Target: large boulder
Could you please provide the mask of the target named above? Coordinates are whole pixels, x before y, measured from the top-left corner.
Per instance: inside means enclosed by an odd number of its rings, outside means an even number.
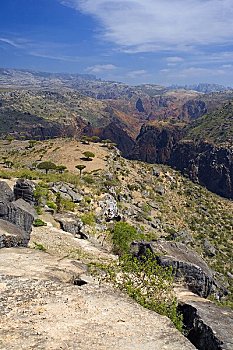
[[[88,239],[88,235],[85,232],[83,222],[73,214],[69,213],[65,213],[67,214],[59,214],[55,215],[54,219],[60,224],[62,230],[66,232],[68,232],[72,234],[77,238],[86,239]]]
[[[14,200],[14,196],[13,192],[8,184],[4,181],[0,181],[0,200],[10,202]]]
[[[30,234],[17,226],[7,221],[0,219],[0,248],[4,248],[4,247],[8,248],[13,247],[20,247],[18,246],[26,247],[30,238]]]
[[[34,220],[34,216],[28,211],[22,208],[22,201],[20,206],[19,207],[17,203],[6,202],[1,200],[0,203],[0,219],[7,221],[15,225],[19,228],[23,230],[29,235],[30,235],[32,227],[32,224]],[[25,207],[27,203],[25,201]]]
[[[113,196],[109,194],[105,194],[102,198],[102,199],[99,203],[99,209],[98,216],[101,222],[101,220],[103,220],[108,222],[114,220],[120,220],[120,217],[117,205],[117,203]]]
[[[16,200],[21,198],[30,204],[34,204],[35,202],[34,192],[35,190],[35,185],[32,181],[25,179],[18,179],[14,187],[14,195]]]
[[[149,243],[141,242],[137,243],[133,243],[132,248],[137,257],[145,256],[148,248],[155,257],[158,263],[162,266],[167,267],[171,267],[176,278],[183,281],[191,291],[205,298],[212,294],[218,299],[227,294],[227,290],[223,287],[220,284],[215,278],[213,271],[208,266],[204,260],[194,251],[182,243],[165,241],[162,240]]]

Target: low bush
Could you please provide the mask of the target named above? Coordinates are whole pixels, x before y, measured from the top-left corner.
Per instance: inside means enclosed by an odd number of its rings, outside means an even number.
[[[33,226],[36,227],[47,226],[47,223],[46,223],[42,220],[38,218],[34,220],[36,221],[33,222]]]
[[[183,331],[183,319],[181,314],[177,311],[178,303],[173,290],[173,283],[174,279],[171,267],[166,268],[159,266],[154,258],[152,253],[148,251],[145,257],[141,259],[134,257],[130,254],[126,254],[120,257],[118,263],[113,263],[106,266],[100,265],[95,266],[92,272],[99,274],[100,278],[112,283],[121,290],[124,291],[138,303],[144,307],[165,316],[169,317],[179,331]],[[105,275],[100,271],[105,271]]]
[[[113,232],[112,238],[113,244],[113,249],[116,254],[121,255],[122,255],[129,252],[129,250],[131,243],[135,240],[141,240],[144,236],[136,230],[136,228],[125,222],[117,222],[114,227]]]

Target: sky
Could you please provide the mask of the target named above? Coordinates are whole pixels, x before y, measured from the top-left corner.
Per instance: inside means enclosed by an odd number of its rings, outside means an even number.
[[[131,84],[151,83],[167,85],[172,84],[193,84],[201,82],[222,84],[228,86],[233,86],[233,0],[0,0],[0,67],[7,68],[31,69],[39,71],[93,74],[102,79],[119,81]]]

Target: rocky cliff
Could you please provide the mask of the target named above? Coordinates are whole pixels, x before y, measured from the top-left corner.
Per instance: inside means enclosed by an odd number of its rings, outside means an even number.
[[[231,103],[228,104],[216,111],[196,120],[193,124],[186,126],[177,123],[175,124],[161,122],[144,124],[136,140],[136,143],[129,155],[130,159],[142,160],[151,163],[157,163],[168,164],[190,177],[191,180],[206,187],[211,191],[227,198],[233,198],[233,143],[232,132],[233,128],[232,121],[232,112],[233,108]]]
[[[233,150],[230,148],[219,147],[208,143],[202,142],[196,144],[193,142],[179,142],[174,148],[171,153],[171,156],[168,163],[172,166],[186,174],[194,181],[208,188],[209,190],[227,198],[233,198]]]
[[[175,126],[164,123],[162,124],[151,124],[142,126],[141,130],[136,140],[136,143],[132,151],[130,152],[129,157],[131,159],[135,159],[144,161],[150,163],[167,163],[169,160],[174,147],[183,136],[183,129],[179,126]]]

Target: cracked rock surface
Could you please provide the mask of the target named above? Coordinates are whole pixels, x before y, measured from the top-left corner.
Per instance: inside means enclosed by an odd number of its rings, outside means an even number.
[[[43,252],[25,248],[6,248],[0,250],[0,267],[0,348],[5,350],[32,349],[61,349],[88,350],[92,349],[101,350],[108,349],[141,350],[190,350],[196,348],[178,332],[167,318],[145,309],[138,305],[127,297],[108,286],[100,285],[91,279],[81,287],[75,286],[72,281],[82,275],[84,271],[81,265],[74,261],[66,259],[59,259]]]

